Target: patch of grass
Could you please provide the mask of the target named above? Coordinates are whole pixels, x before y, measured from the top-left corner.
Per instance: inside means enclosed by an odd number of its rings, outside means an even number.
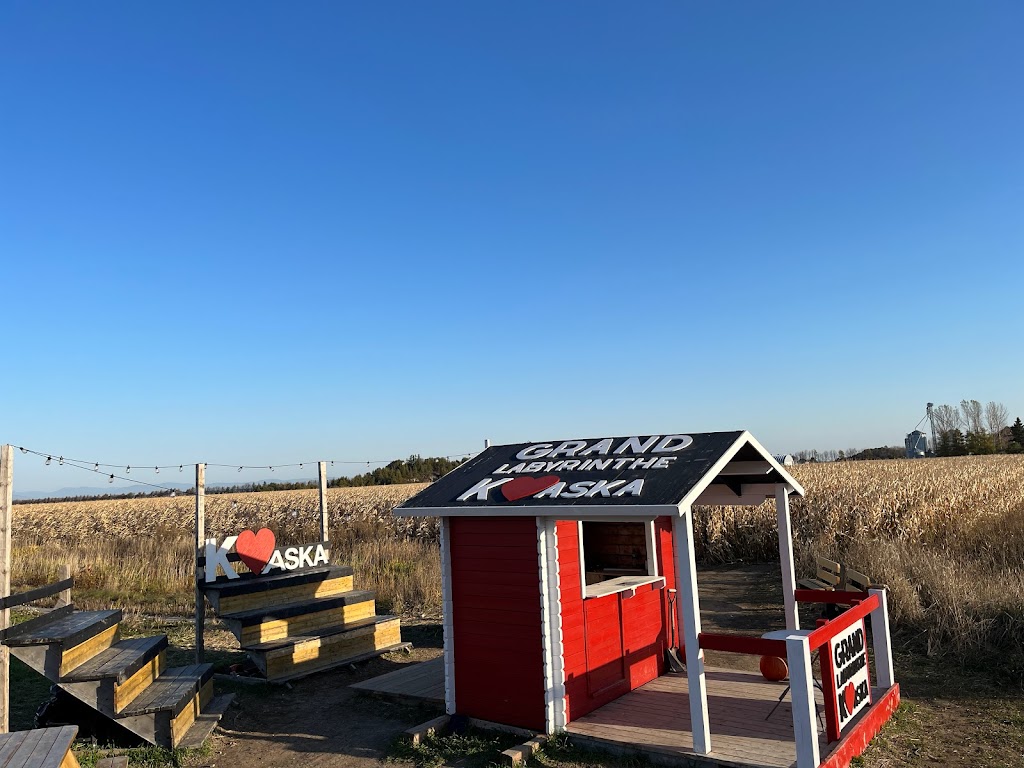
[[[501,752],[521,742],[523,738],[508,733],[475,729],[469,729],[463,732],[428,737],[418,745],[413,745],[405,738],[396,741],[388,757],[388,762],[409,761],[419,768],[436,768],[457,759],[460,766],[472,767],[489,765],[498,761]]]
[[[552,737],[546,745],[532,756],[529,764],[549,768],[587,768],[591,766],[600,766],[604,768],[646,768],[651,765],[650,761],[641,755],[631,756],[620,756],[576,746],[571,743],[567,735],[563,733]]]
[[[11,655],[10,666],[10,730],[27,730],[33,728],[35,711],[49,698],[51,682],[15,658]]]
[[[93,768],[100,759],[115,756],[128,756],[131,768],[188,768],[199,764],[203,758],[209,755],[209,748],[205,746],[200,749],[168,749],[157,747],[143,747],[128,749],[119,749],[83,744],[75,746],[73,751],[82,768]]]

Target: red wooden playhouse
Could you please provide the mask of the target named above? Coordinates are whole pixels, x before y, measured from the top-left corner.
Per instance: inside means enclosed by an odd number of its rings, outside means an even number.
[[[638,748],[663,761],[670,758],[810,768],[845,765],[862,750],[898,705],[899,689],[893,679],[885,591],[831,592],[796,589],[788,498],[804,489],[747,431],[566,440],[490,447],[395,510],[396,515],[441,516],[446,709],[448,713],[550,734],[566,730],[582,740]],[[691,510],[694,505],[757,505],[775,499],[786,628],[756,637],[706,634],[701,629]],[[792,706],[771,714],[786,683],[768,683],[757,675],[705,668],[704,649],[781,657],[789,662]],[[849,604],[836,619],[800,630],[800,602]],[[666,674],[674,603],[686,665],[685,674]],[[869,616],[873,648],[869,659],[865,618]]]

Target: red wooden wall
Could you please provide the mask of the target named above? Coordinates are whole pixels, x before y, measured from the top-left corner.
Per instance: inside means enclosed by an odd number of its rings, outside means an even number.
[[[536,519],[532,517],[451,517],[450,522],[456,708],[459,714],[543,732],[545,728],[540,593]]]
[[[618,594],[584,600],[582,594],[577,523],[573,521],[557,522],[563,640],[567,703],[567,720],[572,721],[665,673],[664,654],[668,639],[668,587],[675,587],[674,559],[672,553],[671,520],[666,517],[656,520],[659,573],[666,577],[666,590],[647,586],[639,588],[633,597],[625,598]]]

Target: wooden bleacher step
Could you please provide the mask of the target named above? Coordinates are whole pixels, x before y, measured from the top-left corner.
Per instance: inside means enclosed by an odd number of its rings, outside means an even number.
[[[208,664],[174,668],[166,670],[127,705],[116,719],[137,733],[137,728],[151,724],[154,743],[173,747],[178,746],[192,727],[201,713],[210,703],[213,697],[213,666]]]
[[[169,642],[165,635],[151,637],[120,640],[63,676],[60,681],[64,688],[108,716],[112,716],[120,712],[138,695],[160,676],[165,667],[165,652]]]
[[[357,662],[391,651],[409,647],[409,643],[401,643],[400,617],[383,615],[370,617],[314,632],[283,637],[245,647],[247,651],[260,671],[268,680],[284,681],[343,664]]]
[[[287,572],[250,579],[245,579],[208,584],[204,586],[206,596],[217,614],[232,614],[275,605],[307,601],[351,591],[353,587],[353,569],[349,566],[325,566],[296,572]]]
[[[78,666],[109,647],[119,639],[119,623],[122,617],[121,610],[78,611],[58,616],[41,624],[34,623],[28,630],[14,633],[5,640],[5,644],[11,647],[15,656],[51,680],[59,680]]]
[[[71,747],[78,731],[78,726],[69,725],[8,733],[0,733],[0,766],[12,768],[79,768],[79,763],[71,751]]]
[[[230,614],[221,614],[220,617],[239,641],[243,649],[262,643],[291,636],[307,634],[323,629],[343,626],[375,615],[375,597],[373,591],[353,590],[334,596],[271,606]]]

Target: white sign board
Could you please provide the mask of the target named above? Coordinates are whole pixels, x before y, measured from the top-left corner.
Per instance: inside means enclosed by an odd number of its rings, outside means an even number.
[[[867,639],[864,620],[861,620],[829,640],[829,648],[833,669],[836,697],[837,721],[840,733],[858,712],[871,704],[871,697],[867,651]]]

